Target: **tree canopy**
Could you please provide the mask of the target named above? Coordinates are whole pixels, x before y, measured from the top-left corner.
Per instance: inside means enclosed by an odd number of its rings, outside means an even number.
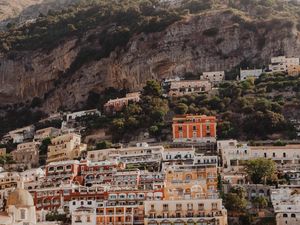
[[[263,183],[265,184],[267,179],[272,177],[274,174],[276,170],[275,162],[271,160],[263,158],[257,158],[259,159],[248,160],[245,165],[245,170],[248,175],[248,176],[253,183],[255,184],[259,184]]]

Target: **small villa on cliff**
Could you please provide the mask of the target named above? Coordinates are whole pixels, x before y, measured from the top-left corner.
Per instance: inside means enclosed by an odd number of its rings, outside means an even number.
[[[132,92],[134,93],[129,93],[123,98],[112,99],[105,103],[104,108],[105,112],[108,113],[112,113],[120,111],[126,106],[130,103],[133,102],[139,102],[140,100],[140,93],[138,92]]]
[[[208,92],[212,90],[212,85],[210,81],[208,80],[186,80],[182,81],[175,81],[171,82],[170,90],[169,92],[169,96],[173,96],[175,97],[193,94],[196,93],[203,93]]]

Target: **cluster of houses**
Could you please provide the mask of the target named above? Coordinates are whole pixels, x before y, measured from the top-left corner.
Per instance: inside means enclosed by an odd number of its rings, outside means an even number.
[[[299,58],[293,57],[289,58],[285,56],[279,56],[277,57],[273,57],[271,58],[271,62],[266,69],[247,69],[245,70],[241,69],[240,72],[240,80],[245,80],[249,78],[257,78],[263,73],[276,73],[280,72],[285,73],[292,76],[299,75],[300,71],[300,69]]]
[[[107,149],[90,149],[82,140],[79,127],[73,126],[78,119],[87,116],[102,116],[97,109],[78,112],[52,115],[41,121],[62,120],[61,128],[47,127],[37,130],[33,125],[11,131],[0,140],[2,144],[11,143],[16,144],[16,149],[10,152],[13,161],[0,168],[0,219],[0,225],[15,225],[56,224],[56,222],[50,222],[46,219],[54,213],[64,215],[71,220],[73,225],[118,225],[134,224],[165,225],[169,224],[184,225],[228,225],[228,215],[220,194],[220,181],[222,185],[222,192],[226,194],[234,187],[242,187],[246,189],[248,201],[260,196],[265,197],[273,207],[277,225],[289,224],[294,225],[300,224],[300,144],[293,144],[276,146],[270,145],[253,146],[233,140],[217,140],[217,120],[215,116],[197,115],[188,115],[174,116],[172,123],[172,142],[164,143],[139,143],[135,145],[119,146]],[[166,80],[162,83],[168,97],[178,97],[195,93],[211,92],[225,77],[225,71],[203,72],[199,80],[182,80],[178,78]],[[245,162],[259,158],[272,159],[276,164],[277,172],[285,175],[289,181],[288,184],[276,186],[250,184],[244,169]],[[273,57],[267,70],[274,72],[285,72],[291,75],[300,73],[299,58],[288,58],[284,57]],[[140,92],[128,93],[124,98],[111,99],[104,106],[104,113],[116,113],[131,103],[140,101]],[[244,80],[250,77],[259,77],[263,70],[241,70],[240,79]],[[42,156],[40,147],[45,139],[51,140]],[[6,148],[0,148],[0,158],[7,155]],[[44,159],[43,165],[40,159]]]
[[[13,158],[21,164],[30,164],[31,169],[20,172],[11,170],[0,172],[0,201],[4,215],[0,218],[1,224],[13,224],[9,222],[17,220],[25,224],[36,224],[45,223],[47,213],[56,211],[70,216],[73,224],[167,224],[212,224],[227,225],[227,212],[218,194],[217,185],[219,162],[217,155],[208,155],[192,146],[181,147],[156,145],[151,146],[145,143],[120,148],[116,148],[86,151],[86,145],[81,143],[81,136],[75,133],[62,133],[58,130],[49,128],[46,135],[39,131],[35,132],[31,142],[19,143],[16,150],[12,152]],[[208,143],[212,144],[216,142],[216,118],[207,116],[187,116],[175,117],[173,127],[174,143],[200,143],[204,146]],[[51,143],[48,147],[47,158],[47,164],[39,168],[36,156],[38,152],[38,141],[42,138],[51,137]],[[17,204],[12,198],[18,198],[22,200]],[[24,215],[20,217],[19,210]],[[2,223],[1,218],[8,223]]]
[[[15,170],[5,170],[0,173],[0,205],[3,212],[0,216],[1,224],[19,224],[10,221],[20,221],[24,224],[48,224],[46,215],[52,212],[56,212],[68,215],[74,225],[86,224],[90,225],[123,224],[185,224],[228,225],[227,211],[219,194],[218,185],[218,175],[224,183],[224,193],[228,192],[232,187],[239,186],[246,188],[249,200],[259,196],[264,196],[272,203],[276,217],[277,225],[290,224],[299,224],[300,218],[299,202],[300,194],[300,145],[266,146],[250,146],[246,143],[240,143],[235,140],[218,140],[216,135],[217,121],[215,117],[202,115],[184,115],[173,118],[172,128],[173,142],[166,145],[141,143],[134,146],[129,146],[87,151],[87,146],[81,142],[81,135],[74,133],[62,133],[61,130],[51,128],[45,129],[46,133],[35,131],[31,142],[18,143],[16,150],[11,153],[19,165],[25,164],[31,167],[19,173]],[[278,171],[283,172],[289,177],[290,184],[276,187],[264,185],[256,185],[250,184],[243,169],[244,161],[258,158],[267,158],[276,162]],[[38,167],[38,144],[41,139],[51,137],[51,143],[48,147],[46,166]]]

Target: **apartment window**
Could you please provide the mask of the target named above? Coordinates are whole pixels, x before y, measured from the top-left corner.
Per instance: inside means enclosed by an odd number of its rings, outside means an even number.
[[[21,220],[24,220],[26,216],[25,213],[26,212],[25,209],[21,209],[20,212],[20,216]]]
[[[286,158],[286,153],[283,153],[283,157]]]
[[[182,204],[176,204],[176,210],[181,210],[182,208]]]
[[[276,157],[276,155],[273,151],[273,157]]]
[[[163,204],[163,210],[168,210],[168,204]]]
[[[154,210],[154,205],[151,205],[151,210]]]
[[[264,153],[264,157],[267,158],[267,153]]]
[[[187,176],[186,174],[186,180],[189,181],[193,178],[192,177],[189,173]]]
[[[176,213],[176,218],[181,218],[181,213],[176,212],[178,213]]]
[[[196,131],[197,129],[197,127],[195,126],[193,126],[193,131]]]
[[[87,216],[87,222],[91,222],[91,220],[90,216]]]
[[[215,210],[217,209],[217,203],[212,203],[212,209]]]
[[[179,126],[178,129],[180,131],[184,130],[183,129],[182,126]]]
[[[202,203],[198,204],[198,210],[202,210],[200,211],[204,210],[204,205],[205,204]]]
[[[75,222],[81,222],[81,217],[80,216],[76,216],[76,218]]]

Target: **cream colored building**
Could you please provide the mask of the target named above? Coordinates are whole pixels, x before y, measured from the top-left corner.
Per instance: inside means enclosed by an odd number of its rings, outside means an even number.
[[[132,147],[115,149],[108,149],[89,151],[87,153],[87,159],[93,162],[96,162],[106,160],[113,162],[117,161],[120,162],[127,164],[127,165],[138,166],[142,163],[145,164],[160,164],[162,159],[164,148],[163,146],[150,146],[146,143],[142,143],[142,145]]]
[[[251,159],[249,146],[245,143],[240,143],[236,140],[226,140],[218,141],[217,144],[218,151],[221,155],[221,159],[224,172],[226,172],[234,170],[239,170],[240,166],[240,161],[248,160]]]
[[[202,77],[201,75],[200,79],[209,80],[211,83],[216,84],[217,84],[223,81],[224,79],[225,81],[225,72],[223,71],[215,71],[211,72],[203,72]]]
[[[71,217],[72,225],[96,225],[96,209],[91,207],[87,207],[81,206],[71,212]]]
[[[20,181],[20,175],[16,172],[2,172],[4,173],[0,173],[0,190],[2,190],[10,188],[16,187],[18,182]]]
[[[144,224],[148,225],[157,224],[180,224],[184,225],[191,224],[202,224],[223,225],[227,225],[227,213],[222,204],[222,200],[218,197],[217,186],[217,166],[189,166],[185,165],[183,166],[174,166],[167,169],[165,181],[164,196],[163,200],[148,200],[144,202],[145,212]]]
[[[47,163],[61,161],[72,160],[72,159],[80,157],[82,152],[86,150],[87,149],[87,145],[81,143],[81,136],[77,134],[73,133],[69,133],[71,134],[65,134],[57,137],[51,140],[51,145],[48,146],[47,161]]]
[[[239,170],[242,165],[243,161],[252,159],[263,158],[270,159],[277,163],[278,168],[283,167],[287,165],[300,165],[300,145],[298,144],[289,145],[281,146],[249,146],[245,143],[239,143],[235,140],[226,140],[224,141],[218,141],[217,145],[220,153],[221,153],[224,171],[231,171],[235,170],[235,171]]]
[[[35,129],[33,125],[29,126],[17,129],[9,132],[8,135],[8,136],[12,139],[13,143],[21,143],[28,139],[31,139],[33,137],[34,133],[34,129]]]
[[[183,165],[179,165],[170,167],[166,171],[165,186],[164,195],[165,199],[170,199],[174,200],[179,199],[183,199],[208,198],[218,198],[217,183],[217,166],[205,166]]]
[[[43,140],[47,138],[52,138],[58,136],[60,133],[60,129],[58,129],[53,127],[50,127],[42,129],[36,131],[34,136],[34,140],[42,141]]]
[[[181,200],[162,200],[146,201],[144,202],[145,212],[144,225],[162,225],[166,224],[187,225],[202,224],[209,225],[227,225],[227,211],[223,207],[221,199],[194,199],[188,200],[185,199]]]
[[[276,217],[276,225],[299,225],[300,223],[300,188],[278,188],[280,189],[275,189],[271,191],[271,199]]]
[[[111,113],[120,111],[131,102],[139,102],[140,100],[140,93],[138,92],[134,92],[132,93],[128,93],[124,98],[110,99],[106,104],[105,102],[104,108],[107,113]]]
[[[2,213],[0,215],[0,224],[3,225],[35,225],[37,224],[36,219],[36,214],[34,202],[32,197],[31,194],[22,187],[18,188],[16,188],[9,196],[7,201],[6,210]]]
[[[96,109],[90,109],[92,110],[87,110],[81,111],[70,113],[66,115],[66,120],[68,121],[72,120],[76,120],[76,118],[78,118],[86,116],[92,116],[96,115],[101,116],[101,113]]]
[[[184,81],[175,81],[171,82],[170,90],[169,92],[169,96],[181,96],[188,95],[196,93],[201,93],[210,92],[212,89],[212,85],[210,81],[206,80],[186,80]]]
[[[240,73],[240,80],[243,81],[248,79],[249,78],[255,78],[253,79],[259,78],[259,77],[263,72],[263,70],[261,69],[252,69],[242,70],[241,68]]]
[[[269,70],[272,72],[288,72],[288,68],[290,67],[299,65],[299,58],[294,57],[288,58],[285,56],[279,56],[277,57],[272,57],[271,60],[271,64],[269,66]]]
[[[37,167],[39,164],[39,148],[40,144],[41,143],[33,141],[35,142],[30,142],[19,144],[17,146],[17,150],[11,152],[11,154],[15,162],[18,164],[24,165],[30,167]]]
[[[250,146],[250,151],[252,159],[253,158],[266,158],[271,159],[277,163],[279,165],[281,165],[300,164],[300,147],[299,143],[294,145],[276,146]]]

